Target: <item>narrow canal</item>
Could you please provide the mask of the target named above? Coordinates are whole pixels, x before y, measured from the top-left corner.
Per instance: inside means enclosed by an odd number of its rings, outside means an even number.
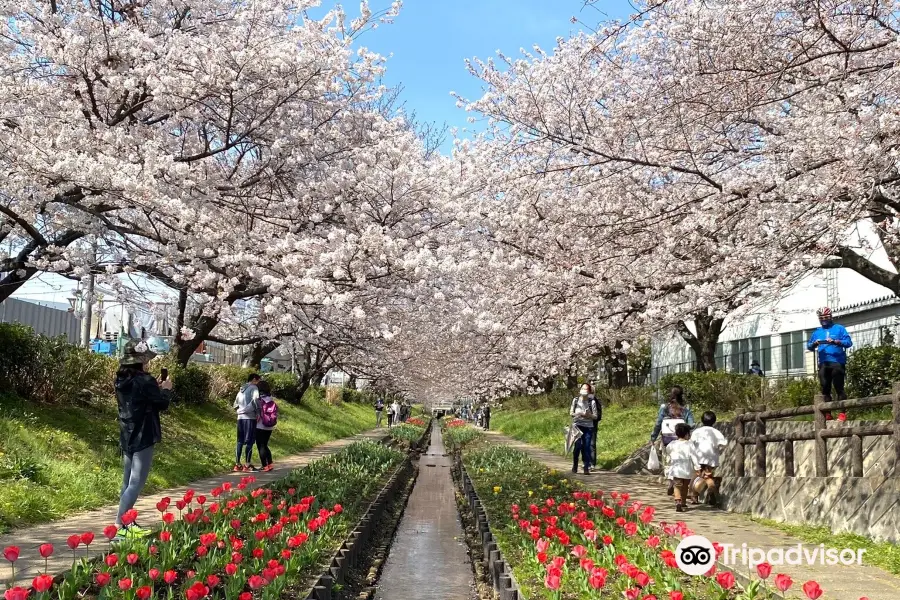
[[[451,474],[451,458],[445,455],[440,428],[436,426],[432,429],[430,446],[426,454],[422,455],[419,465],[420,471],[384,566],[375,596],[376,600],[397,600],[403,598],[422,600],[471,600],[474,596],[473,575],[464,540],[464,535],[455,500],[455,490]]]

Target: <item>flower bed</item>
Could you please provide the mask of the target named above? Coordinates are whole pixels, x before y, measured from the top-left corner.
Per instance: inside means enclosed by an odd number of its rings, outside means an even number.
[[[25,600],[29,595],[40,600],[70,600],[85,598],[136,600],[164,598],[247,600],[305,596],[309,589],[308,580],[339,547],[360,517],[369,509],[368,502],[391,472],[404,460],[404,455],[374,442],[357,442],[331,456],[316,461],[273,486],[245,493],[253,478],[244,478],[237,486],[227,482],[206,494],[189,491],[181,500],[164,499],[156,507],[164,516],[163,530],[143,540],[127,540],[97,551],[95,541],[102,537],[89,532],[69,539],[74,568],[61,577],[37,576],[29,589],[18,587],[7,590],[5,600]],[[3,556],[14,566],[19,549],[6,548]],[[47,556],[61,550],[42,545],[40,553]],[[109,538],[115,536],[115,527],[110,526],[101,534]],[[139,516],[133,511],[125,520],[133,521]]]
[[[674,552],[680,538],[692,534],[683,523],[672,524],[654,523],[654,508],[632,501],[627,493],[588,492],[519,451],[503,446],[469,450],[464,454],[462,481],[478,518],[489,568],[501,598],[544,598],[558,600],[591,597],[623,598],[627,600],[759,600],[784,597],[793,584],[788,575],[776,575],[771,586],[768,581],[771,571],[766,564],[759,567],[759,577],[741,584],[730,571],[719,571],[714,567],[706,576],[688,577],[677,568]],[[801,589],[807,599],[825,598],[815,582],[807,582]]]
[[[399,444],[406,448],[414,450],[422,446],[422,441],[429,429],[430,422],[415,418],[390,428],[389,432],[392,439]]]
[[[483,431],[472,426],[461,420],[453,420],[446,423],[445,424],[442,434],[445,447],[452,453],[456,453],[460,451],[464,448],[482,439],[484,435]]]

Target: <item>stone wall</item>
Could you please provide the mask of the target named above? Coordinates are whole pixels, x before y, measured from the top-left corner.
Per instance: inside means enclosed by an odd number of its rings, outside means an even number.
[[[850,477],[850,438],[831,439],[827,440],[829,477],[815,477],[814,440],[794,442],[795,477],[785,477],[784,443],[767,443],[767,478],[755,477],[756,447],[747,445],[745,452],[745,478],[735,477],[735,444],[731,442],[723,454],[718,474],[722,476],[722,507],[733,512],[740,512],[788,523],[828,526],[833,532],[848,532],[900,544],[900,477],[892,476],[898,472],[892,438],[888,436],[863,438],[864,477],[858,478]],[[636,452],[618,468],[618,473],[650,475],[645,468],[649,452],[649,443]],[[813,422],[774,421],[766,424],[768,434],[813,430]],[[878,424],[874,422],[845,422],[829,421],[828,428]],[[730,441],[735,437],[733,423],[722,423],[716,425]],[[754,425],[748,423],[746,433],[752,436]]]

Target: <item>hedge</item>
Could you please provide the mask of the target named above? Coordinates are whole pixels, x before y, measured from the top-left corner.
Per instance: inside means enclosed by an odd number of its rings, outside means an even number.
[[[118,365],[117,359],[97,354],[71,344],[64,338],[51,338],[35,333],[32,328],[16,323],[0,323],[0,389],[14,391],[18,396],[34,402],[49,403],[64,403],[91,396],[108,397],[112,394],[112,385]],[[158,376],[162,368],[167,368],[172,382],[176,402],[197,404],[209,401],[230,403],[253,370],[233,365],[203,365],[192,363],[183,368],[169,355],[152,360],[149,367],[151,373]],[[262,377],[271,384],[275,397],[291,403],[302,403],[298,379],[291,373],[265,373]],[[369,394],[345,388],[342,393],[342,401],[366,403],[370,401]],[[324,390],[312,385],[305,393],[324,400]]]

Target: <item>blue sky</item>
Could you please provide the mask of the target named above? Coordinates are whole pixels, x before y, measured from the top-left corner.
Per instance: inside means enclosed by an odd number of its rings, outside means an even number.
[[[401,84],[405,87],[402,97],[408,110],[415,110],[419,119],[462,128],[467,126],[465,112],[457,107],[449,92],[454,91],[470,99],[481,96],[481,83],[467,72],[464,59],[475,57],[484,59],[494,56],[497,50],[516,58],[520,48],[530,49],[536,43],[548,51],[553,49],[557,36],[567,37],[585,26],[581,24],[572,24],[571,19],[574,15],[589,26],[610,18],[625,18],[633,11],[627,0],[601,0],[594,5],[604,12],[591,7],[585,8],[582,0],[404,0],[403,9],[393,24],[381,27],[362,36],[360,43],[389,58],[385,83],[390,86]],[[369,0],[373,11],[389,6],[391,0]],[[344,2],[347,11],[355,15],[357,10],[348,2]]]

